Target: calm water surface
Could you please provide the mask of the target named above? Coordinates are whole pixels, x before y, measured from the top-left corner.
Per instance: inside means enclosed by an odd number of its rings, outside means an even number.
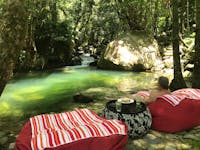
[[[11,122],[17,122],[20,120],[27,120],[30,116],[38,114],[43,113],[59,112],[68,110],[72,104],[72,98],[75,93],[83,91],[90,88],[101,87],[117,88],[120,91],[128,92],[140,89],[147,89],[152,88],[152,84],[156,81],[155,80],[156,75],[149,73],[136,73],[130,72],[108,71],[98,70],[87,67],[67,67],[47,72],[34,72],[23,74],[17,74],[7,85],[0,99],[0,123],[0,127],[5,128],[6,124],[12,124]],[[16,126],[13,124],[13,128]]]

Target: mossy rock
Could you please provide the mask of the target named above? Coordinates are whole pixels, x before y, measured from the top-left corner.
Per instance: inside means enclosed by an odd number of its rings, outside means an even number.
[[[111,70],[109,69],[116,70],[124,70],[124,67],[122,65],[118,65],[114,63],[111,61],[104,59],[105,60],[100,60],[97,64],[99,65],[97,67],[100,69]]]
[[[136,72],[140,72],[145,71],[145,66],[142,64],[135,64],[134,66],[133,64],[132,70],[134,70]]]
[[[86,103],[93,102],[93,99],[91,97],[84,95],[81,93],[77,93],[77,94],[73,96],[74,102],[82,103]]]

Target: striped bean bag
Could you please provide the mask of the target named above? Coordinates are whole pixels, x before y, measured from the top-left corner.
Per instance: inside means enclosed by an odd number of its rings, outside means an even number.
[[[152,115],[152,128],[156,130],[174,133],[175,132],[183,131],[194,127],[200,125],[200,90],[196,89],[186,88],[187,89],[182,89],[172,92],[171,95],[164,95],[158,98],[155,102],[151,103],[148,107]]]
[[[123,122],[116,120],[107,120],[96,115],[93,111],[86,109],[80,109],[75,111],[56,114],[45,114],[32,117],[26,124],[22,129],[16,140],[15,150],[50,150],[54,149],[55,150],[88,150],[92,149],[99,150],[103,149],[106,150],[121,150],[125,149],[125,146],[128,139],[127,132],[127,126]]]

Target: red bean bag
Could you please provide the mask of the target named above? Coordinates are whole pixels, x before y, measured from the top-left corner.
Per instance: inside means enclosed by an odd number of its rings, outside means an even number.
[[[92,111],[85,109],[80,110],[73,111],[71,112],[63,113],[65,120],[59,120],[60,114],[48,115],[42,115],[36,116],[30,119],[25,125],[22,129],[17,138],[14,150],[35,150],[39,149],[52,150],[88,150],[92,149],[99,150],[124,150],[128,139],[127,131],[128,133],[127,126],[123,122],[116,120],[107,120],[98,116]],[[66,130],[58,130],[62,128],[62,129],[66,128]],[[62,138],[62,142],[59,143],[61,139],[58,138]],[[66,141],[62,144],[63,140]],[[61,137],[66,137],[65,139]],[[69,118],[65,118],[66,116]]]
[[[171,94],[173,95],[165,95],[161,97],[160,97],[154,102],[148,105],[148,109],[149,108],[152,115],[152,128],[155,130],[163,131],[172,133],[182,131],[193,128],[194,127],[200,125],[200,90],[198,89],[182,89],[176,91]]]

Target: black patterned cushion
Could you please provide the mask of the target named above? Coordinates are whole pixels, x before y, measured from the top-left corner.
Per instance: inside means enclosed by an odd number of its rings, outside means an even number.
[[[138,102],[136,103],[140,103],[141,106],[144,106],[140,109],[132,113],[120,113],[116,111],[115,112],[114,105],[115,101],[110,101],[112,102],[108,102],[104,110],[103,111],[103,116],[107,119],[116,119],[120,120],[125,121],[125,122],[128,126],[128,133],[131,138],[138,138],[143,136],[150,130],[152,123],[152,118],[149,110],[145,105],[144,103]],[[110,107],[111,106],[113,107]],[[113,109],[110,109],[111,108]]]

